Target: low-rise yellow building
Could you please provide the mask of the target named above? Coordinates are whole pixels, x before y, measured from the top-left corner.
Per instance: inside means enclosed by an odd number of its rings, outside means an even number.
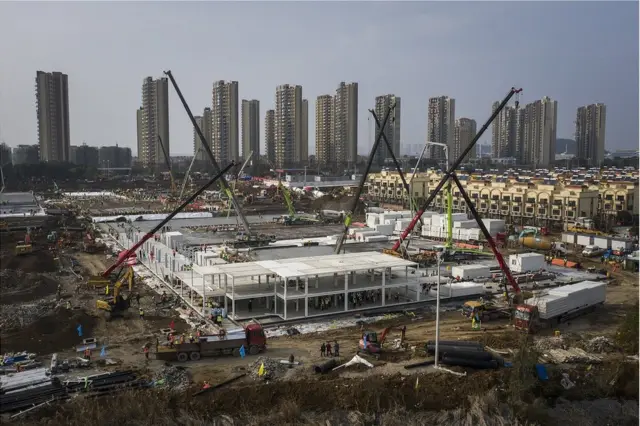
[[[612,214],[625,209],[633,214],[638,214],[638,181],[610,182],[604,181],[577,184],[560,176],[551,180],[534,177],[506,177],[502,175],[472,175],[460,173],[458,176],[467,194],[475,203],[476,209],[485,216],[505,219],[508,223],[545,225],[553,222],[570,223],[581,217],[592,218],[599,214]],[[366,190],[369,197],[384,202],[409,205],[399,173],[384,171],[369,175]],[[442,178],[441,171],[428,171],[405,177],[410,181],[411,194],[416,204],[421,205],[436,187]],[[455,184],[451,182],[453,186],[453,206],[455,211],[466,212],[468,207]],[[443,210],[446,205],[446,191],[442,191],[436,195],[430,206],[431,210]]]

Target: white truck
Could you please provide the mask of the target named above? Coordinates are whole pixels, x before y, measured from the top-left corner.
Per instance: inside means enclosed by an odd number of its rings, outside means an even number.
[[[604,254],[606,250],[596,245],[587,245],[583,250],[581,254],[585,257],[593,257],[600,256]]]
[[[598,306],[604,304],[606,297],[606,282],[583,281],[579,283],[560,287],[549,290],[546,294],[525,300],[523,304],[516,306],[514,314],[514,324],[516,329],[528,331],[534,333],[543,328],[549,327],[595,310]]]

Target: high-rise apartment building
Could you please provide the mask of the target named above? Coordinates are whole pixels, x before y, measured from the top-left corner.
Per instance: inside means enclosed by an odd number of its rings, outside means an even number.
[[[276,104],[274,117],[275,163],[276,167],[286,167],[297,164],[308,162],[308,101],[302,98],[302,87],[294,85],[285,84],[281,85],[276,88]]]
[[[4,143],[0,143],[0,167],[6,166],[8,164],[12,164],[13,161],[12,156],[12,150],[7,144],[3,142]]]
[[[477,133],[477,125],[475,120],[467,118],[460,118],[455,121],[453,140],[451,151],[449,154],[450,161],[455,161],[469,145]],[[475,149],[472,149],[465,158],[465,160],[476,157]]]
[[[265,154],[269,163],[274,164],[276,160],[275,133],[275,110],[267,110],[265,116]]]
[[[557,119],[557,102],[548,97],[542,99],[526,105],[524,109],[522,136],[523,164],[529,164],[537,166],[549,166],[555,159]]]
[[[260,152],[260,123],[259,119],[260,115],[259,110],[259,100],[242,100],[242,157],[245,161],[253,151],[253,158],[255,159],[259,158]]]
[[[445,96],[434,97],[429,99],[428,114],[428,128],[427,141],[446,144],[450,153],[452,152],[455,121],[455,99]],[[426,152],[427,158],[438,159],[444,159],[444,148],[437,146],[430,146]]]
[[[163,152],[163,147],[167,155],[170,155],[169,116],[169,102],[168,79],[164,78],[153,79],[152,77],[147,77],[143,82],[142,89],[141,126],[141,142],[138,149],[138,160],[143,167],[148,168],[165,168],[166,161]],[[162,147],[160,144],[160,139],[162,142]]]
[[[237,161],[239,158],[239,125],[238,114],[239,110],[238,81],[232,81],[228,82],[222,81],[213,82],[211,118],[211,146],[214,156],[221,167],[223,167],[231,161]]]
[[[392,147],[393,151],[396,156],[400,156],[401,116],[401,98],[391,94],[376,97],[374,110],[382,126],[388,108],[395,104],[395,108],[391,112],[389,118],[383,131]],[[386,144],[382,138],[375,153],[374,160],[377,165],[382,165],[391,157],[388,151]],[[377,138],[380,130],[375,126],[375,137]]]
[[[492,158],[504,158],[516,156],[518,112],[515,107],[505,106],[500,112],[492,124]],[[492,113],[496,110],[501,102],[494,102],[492,106]]]
[[[49,72],[37,71],[36,80],[37,115],[40,162],[68,162],[70,158],[70,135],[68,81],[68,76],[60,72]]]
[[[349,83],[341,82],[336,90],[336,94],[334,98],[334,104],[333,141],[335,153],[335,162],[339,164],[354,164],[357,160],[358,128],[358,83]]]
[[[597,103],[577,108],[575,126],[576,156],[581,159],[587,160],[589,166],[597,166],[601,165],[604,159],[606,120],[606,106],[601,103]]]
[[[317,97],[316,102],[315,136],[316,150],[315,154],[317,163],[323,165],[333,164],[336,160],[336,153],[333,148],[334,136],[334,98],[330,95],[322,95]]]
[[[136,161],[140,161],[139,158],[140,154],[143,150],[143,140],[142,127],[143,129],[142,123],[143,109],[139,107],[136,111],[136,118],[137,140],[137,150],[138,160]]]
[[[195,116],[196,123],[207,140],[207,143],[211,144],[211,126],[212,122],[211,113],[211,108],[204,108],[202,116]],[[201,138],[194,127],[193,145],[195,160],[198,161],[204,161],[209,159],[208,153],[203,146]]]

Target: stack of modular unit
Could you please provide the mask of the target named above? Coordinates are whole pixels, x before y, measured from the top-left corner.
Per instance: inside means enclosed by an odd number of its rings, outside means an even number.
[[[394,225],[388,224],[390,225],[384,224],[378,224],[374,226],[375,231],[376,231],[383,235],[392,235],[394,230]]]
[[[604,302],[606,298],[606,283],[602,282],[583,281],[579,283],[549,290],[548,294],[543,296],[532,298],[525,301],[526,304],[537,306],[540,314],[540,318],[545,319],[554,318],[576,310],[596,305]]]
[[[494,236],[498,234],[499,233],[505,232],[505,221],[500,219],[482,219],[482,221],[487,229],[490,235]]]
[[[440,296],[443,297],[454,297],[452,298],[482,295],[485,293],[484,284],[472,282],[457,282],[453,283],[440,285]],[[434,285],[429,291],[428,295],[431,297],[436,297],[437,293],[437,289]]]
[[[451,273],[453,277],[458,277],[461,279],[473,279],[481,277],[490,277],[491,275],[489,266],[476,264],[467,265],[453,266],[451,269]]]

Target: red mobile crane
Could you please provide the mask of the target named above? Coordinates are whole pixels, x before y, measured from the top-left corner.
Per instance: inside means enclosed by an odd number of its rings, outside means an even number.
[[[194,201],[200,194],[215,182],[222,177],[236,164],[233,161],[222,170],[202,187],[194,193],[179,206],[174,210],[162,221],[153,229],[143,236],[138,243],[135,244],[123,254],[119,256],[117,261],[110,267],[106,271],[102,273],[102,277],[109,278],[112,272],[136,252],[136,250],[140,247],[147,241],[174,217],[188,205]]]
[[[503,257],[481,219],[471,200],[466,193],[455,173],[456,168],[460,165],[485,131],[514,95],[516,96],[515,105],[517,110],[519,106],[519,95],[522,90],[512,87],[510,91],[467,147],[446,172],[444,176],[436,187],[431,193],[402,234],[399,239],[394,245],[392,250],[396,252],[401,248],[403,242],[410,234],[439,191],[443,188],[450,177],[458,187],[468,207],[486,239],[499,264],[501,269],[509,284],[519,296],[521,292],[517,283],[514,279]]]

